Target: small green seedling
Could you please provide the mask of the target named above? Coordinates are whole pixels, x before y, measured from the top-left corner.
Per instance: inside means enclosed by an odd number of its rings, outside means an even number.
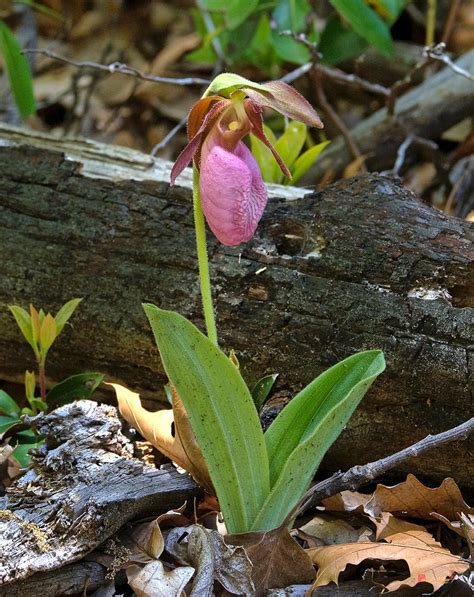
[[[28,406],[21,406],[9,395],[0,389],[0,439],[12,436],[16,446],[12,455],[23,468],[30,463],[29,449],[38,447],[42,442],[41,436],[24,422],[24,415],[35,416],[39,413],[79,399],[88,399],[103,380],[104,375],[97,373],[87,373],[74,375],[55,385],[50,391],[46,393],[46,358],[49,350],[82,299],[72,299],[63,306],[54,317],[42,309],[38,310],[31,304],[29,313],[21,307],[14,305],[9,307],[23,335],[32,348],[37,360],[40,394],[36,395],[37,381],[34,371],[25,371],[25,395]]]

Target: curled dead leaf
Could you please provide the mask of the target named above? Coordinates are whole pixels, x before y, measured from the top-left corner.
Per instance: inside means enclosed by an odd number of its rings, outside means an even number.
[[[251,579],[252,565],[243,547],[232,547],[226,544],[222,536],[216,531],[207,529],[200,525],[193,525],[188,527],[174,528],[166,535],[166,551],[172,555],[180,564],[190,565],[196,569],[196,573],[190,597],[212,597],[214,593],[214,582],[216,581],[224,588],[227,593],[238,595],[254,595],[254,586]]]
[[[268,531],[260,531],[230,535],[225,538],[228,544],[243,546],[253,566],[252,573],[252,579],[254,583],[256,596],[264,595],[267,589],[286,587],[293,584],[301,584],[313,582],[315,575],[315,571],[310,558],[306,552],[291,536],[286,526]]]
[[[192,577],[194,573],[194,569],[190,567],[179,567],[173,570],[166,570],[161,562],[157,560],[147,564],[142,568],[134,565],[126,569],[127,578],[130,585],[138,597],[152,597],[163,596],[176,597],[181,595],[185,587]]]
[[[179,466],[189,472],[194,479],[210,493],[214,493],[206,464],[194,436],[184,407],[175,393],[173,397],[173,411],[168,409],[152,412],[143,408],[138,394],[118,384],[108,384],[115,388],[120,412],[123,418],[154,446]]]

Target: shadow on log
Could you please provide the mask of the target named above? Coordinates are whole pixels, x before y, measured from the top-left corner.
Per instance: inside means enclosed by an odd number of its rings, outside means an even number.
[[[383,457],[426,436],[455,426],[473,414],[472,387],[474,316],[472,224],[448,217],[422,203],[395,181],[372,174],[340,182],[319,193],[276,186],[255,239],[239,248],[225,248],[209,237],[212,279],[222,348],[236,350],[245,377],[250,383],[266,373],[280,372],[278,394],[282,401],[331,364],[359,350],[382,347],[388,360],[387,370],[368,395],[323,464],[330,471]],[[2,228],[0,274],[0,378],[20,380],[25,368],[34,366],[5,305],[32,303],[54,311],[69,298],[81,296],[85,298],[49,357],[50,382],[80,371],[97,370],[145,395],[163,399],[165,377],[140,303],[150,302],[179,311],[202,327],[197,275],[189,172],[171,190],[168,184],[169,165],[136,152],[82,141],[58,140],[0,125],[0,224]],[[404,469],[437,480],[452,474],[461,485],[473,487],[474,463],[471,440],[439,449],[408,463]],[[267,415],[282,402],[275,400]]]

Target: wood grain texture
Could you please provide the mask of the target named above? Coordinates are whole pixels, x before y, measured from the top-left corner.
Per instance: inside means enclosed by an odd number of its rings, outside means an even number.
[[[422,204],[396,181],[373,174],[339,182],[320,193],[306,194],[303,190],[275,188],[254,240],[238,248],[222,247],[210,236],[211,273],[222,348],[236,350],[245,377],[250,384],[266,373],[280,372],[276,397],[265,414],[266,423],[290,395],[327,367],[361,349],[382,348],[387,356],[388,369],[375,384],[323,464],[331,471],[383,457],[426,436],[452,427],[472,416],[474,309],[473,226]],[[49,381],[80,371],[97,370],[150,398],[163,399],[164,374],[141,304],[146,301],[181,312],[202,327],[195,252],[189,172],[170,190],[168,179],[170,165],[124,149],[68,140],[64,145],[48,136],[0,127],[0,254],[0,379],[20,379],[25,368],[34,365],[5,306],[14,302],[26,306],[30,302],[54,311],[66,300],[80,295],[85,299],[49,355]],[[450,474],[462,485],[473,487],[474,465],[472,439],[425,454],[402,468],[437,481]]]
[[[46,445],[34,459],[33,467],[9,488],[6,496],[0,499],[0,588],[9,595],[9,584],[37,573],[51,571],[79,560],[117,532],[125,523],[136,518],[157,515],[182,505],[186,500],[199,495],[201,491],[192,480],[174,469],[160,470],[144,465],[141,461],[131,458],[132,444],[121,432],[121,422],[114,407],[89,401],[81,401],[58,408],[48,415],[41,415],[34,421],[38,431],[46,437]]]

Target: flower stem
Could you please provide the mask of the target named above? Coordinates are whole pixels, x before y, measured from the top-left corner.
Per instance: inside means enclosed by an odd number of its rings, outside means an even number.
[[[195,165],[193,168],[193,195],[194,217],[199,271],[200,285],[205,322],[208,338],[218,347],[217,333],[212,300],[210,281],[204,216],[203,214],[199,190],[199,173]]]

